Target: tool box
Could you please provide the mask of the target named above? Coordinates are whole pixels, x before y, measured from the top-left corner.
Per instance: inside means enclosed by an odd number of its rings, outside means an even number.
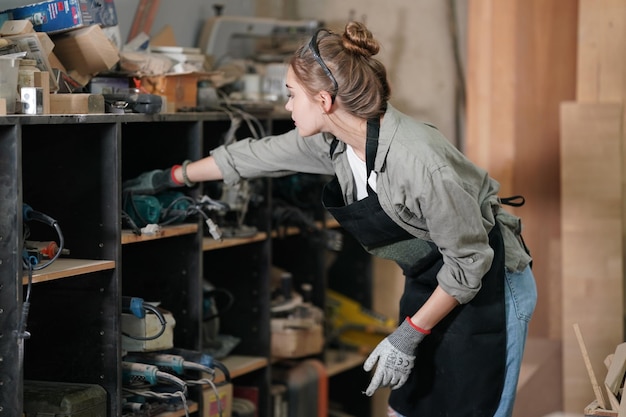
[[[114,26],[118,24],[117,16],[113,0],[68,0],[62,1],[50,0],[25,5],[6,10],[0,11],[0,24],[7,20],[29,20],[37,32],[57,33],[91,25]]]
[[[107,417],[107,395],[105,389],[99,385],[71,383],[25,380],[24,385],[24,400],[23,409],[25,417]]]

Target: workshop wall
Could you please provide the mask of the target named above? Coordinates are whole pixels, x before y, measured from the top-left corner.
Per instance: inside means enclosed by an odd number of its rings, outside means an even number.
[[[464,112],[458,111],[456,86],[464,81],[457,79],[457,57],[462,68],[465,61],[465,42],[467,1],[453,0],[433,2],[428,0],[394,0],[390,1],[368,0],[347,0],[339,2],[328,0],[312,1],[300,0],[257,0],[257,16],[293,19],[303,18],[323,20],[328,27],[341,32],[347,21],[352,19],[364,21],[381,44],[381,51],[378,57],[387,67],[392,87],[392,104],[408,114],[434,124],[455,144],[462,144],[462,134],[457,127],[461,125],[462,117],[456,117]],[[460,37],[455,47],[455,33]]]
[[[214,5],[223,4],[223,14],[268,17],[287,19],[316,19],[325,22],[328,27],[341,31],[348,20],[355,19],[365,21],[383,47],[378,57],[387,66],[392,88],[392,104],[406,113],[434,124],[454,143],[462,148],[462,107],[457,106],[457,86],[464,81],[457,78],[457,57],[463,68],[465,63],[466,2],[458,0],[435,2],[427,0],[393,0],[387,3],[376,0],[349,0],[338,2],[323,0],[313,2],[304,0],[237,0],[221,1],[185,0],[185,8],[175,1],[161,1],[150,34],[155,34],[167,25],[172,27],[177,43],[181,46],[197,46],[199,35],[205,20],[215,15]],[[126,42],[139,0],[117,0],[116,5],[121,40]],[[36,2],[36,0],[2,0],[1,10]],[[459,34],[460,38],[455,46],[455,33]],[[450,19],[453,13],[457,13],[458,19]]]

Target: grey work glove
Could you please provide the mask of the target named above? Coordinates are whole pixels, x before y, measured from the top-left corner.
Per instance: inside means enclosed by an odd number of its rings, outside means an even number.
[[[174,167],[162,170],[155,170],[142,173],[136,178],[125,181],[122,186],[124,193],[143,194],[152,195],[157,194],[168,189],[180,187],[183,185],[174,181],[173,176],[173,171]]]
[[[419,343],[423,340],[427,333],[423,333],[414,328],[408,321],[408,317],[396,330],[380,342],[364,363],[363,369],[370,372],[378,361],[374,374],[365,394],[371,397],[377,389],[381,387],[389,387],[392,389],[400,388],[406,382],[411,371],[414,365],[415,357],[414,353]]]

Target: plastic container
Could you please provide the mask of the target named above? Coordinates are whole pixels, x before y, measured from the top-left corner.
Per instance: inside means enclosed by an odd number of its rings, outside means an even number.
[[[22,88],[27,87],[35,87],[35,73],[41,72],[37,66],[37,61],[29,59],[19,59],[18,79],[17,84],[18,98],[15,109],[15,113],[23,113],[38,114],[36,113],[31,113],[26,109],[28,106],[28,102],[24,103],[22,101],[23,95]],[[31,111],[35,111],[35,106],[32,106]]]
[[[22,59],[19,61],[18,78],[18,90],[19,92],[21,87],[35,87],[35,74],[41,71],[37,66],[37,61],[29,59]]]
[[[11,114],[15,113],[16,102],[18,99],[18,92],[17,87],[19,68],[19,59],[0,57],[0,98],[6,99],[6,108],[7,114]]]

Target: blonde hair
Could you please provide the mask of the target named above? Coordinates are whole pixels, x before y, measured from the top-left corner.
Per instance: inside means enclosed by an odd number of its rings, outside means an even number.
[[[302,45],[293,56],[289,63],[300,83],[309,94],[313,95],[323,90],[335,95],[345,110],[356,116],[367,119],[381,116],[385,111],[387,102],[390,97],[390,90],[386,69],[382,63],[373,57],[379,52],[380,46],[371,33],[363,23],[352,21],[347,24],[342,35],[327,31],[318,33],[317,42],[317,47],[319,51],[319,56],[336,80],[338,86],[336,92],[330,76],[325,72],[321,65],[316,59],[309,43]]]

